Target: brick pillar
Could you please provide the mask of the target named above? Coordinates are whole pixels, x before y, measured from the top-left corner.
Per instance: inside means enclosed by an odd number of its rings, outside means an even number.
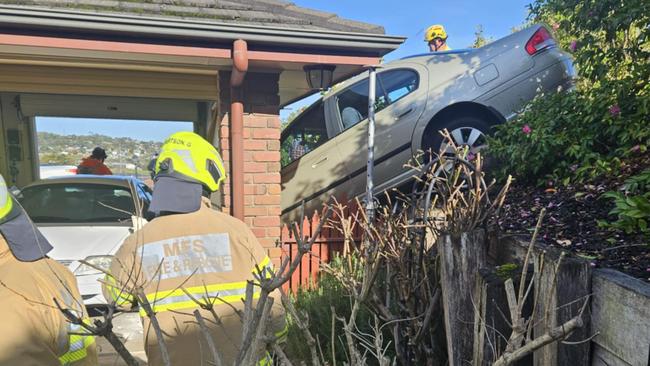
[[[244,173],[244,207],[245,222],[249,226],[277,264],[280,256],[280,248],[275,246],[280,234],[280,130],[278,85],[279,75],[275,74],[247,73],[244,83]],[[231,173],[229,130],[230,93],[229,86],[230,73],[221,73],[221,108],[222,114],[219,133],[221,150],[227,173]],[[223,211],[230,214],[231,200],[230,179],[228,179],[223,189]]]

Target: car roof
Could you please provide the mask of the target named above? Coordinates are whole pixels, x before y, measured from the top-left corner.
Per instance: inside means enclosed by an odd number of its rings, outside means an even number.
[[[116,185],[125,187],[129,187],[131,181],[134,184],[144,183],[140,180],[132,176],[110,175],[90,175],[82,174],[84,175],[61,176],[38,180],[26,186],[25,188],[34,186],[58,184],[74,183],[93,184],[101,184]]]
[[[419,58],[426,59],[426,60],[438,57],[441,57],[445,55],[464,54],[474,52],[478,49],[465,48],[463,49],[458,49],[445,51],[431,52],[412,55],[403,57],[398,60],[392,62],[396,62],[404,60],[409,60]]]

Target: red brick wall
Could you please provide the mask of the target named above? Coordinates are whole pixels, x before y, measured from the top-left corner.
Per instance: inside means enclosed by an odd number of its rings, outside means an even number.
[[[275,246],[280,236],[280,127],[278,86],[279,74],[247,73],[243,88],[244,110],[244,188],[245,222],[249,226],[277,264],[280,256],[280,248]],[[221,88],[221,108],[222,114],[219,133],[222,154],[227,172],[231,171],[229,133],[230,123],[229,114],[230,106],[229,73],[222,73],[220,82]],[[230,214],[231,200],[231,187],[229,179],[223,189],[223,211]]]

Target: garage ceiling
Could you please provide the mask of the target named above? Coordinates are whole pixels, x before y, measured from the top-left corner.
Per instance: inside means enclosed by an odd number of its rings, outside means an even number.
[[[76,95],[26,94],[21,94],[16,102],[19,106],[21,114],[26,117],[46,116],[53,117],[120,119],[168,121],[196,121],[198,117],[198,106],[196,102],[189,101],[147,98],[129,98]]]

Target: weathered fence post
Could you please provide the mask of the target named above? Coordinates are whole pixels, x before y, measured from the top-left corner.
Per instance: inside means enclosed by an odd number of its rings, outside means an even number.
[[[549,248],[546,252],[545,261],[539,281],[539,286],[534,290],[539,301],[536,308],[535,321],[537,325],[534,336],[538,336],[576,316],[586,300],[587,302],[591,293],[591,267],[587,261],[571,258],[564,258],[557,268],[555,262],[559,256],[557,249]],[[585,325],[577,330],[565,341],[577,343],[575,344],[566,344],[554,342],[541,348],[534,353],[534,366],[560,366],[564,365],[581,366],[590,366],[590,342],[580,342],[590,337],[590,312],[586,311],[582,318]],[[535,261],[539,261],[540,256],[538,254]]]
[[[533,260],[535,268],[535,282],[534,293],[530,295],[536,302],[532,321],[535,326],[533,337],[539,337],[550,329],[563,323],[579,314],[580,310],[591,293],[591,267],[587,261],[571,256],[564,256],[559,248],[550,247],[536,244],[533,250]],[[568,344],[553,342],[533,352],[534,366],[557,366],[568,365],[585,366],[590,365],[590,342],[582,342],[591,336],[589,307],[582,316],[584,325],[576,330],[572,334],[566,341],[577,344]],[[496,251],[498,264],[509,263],[522,263],[527,251],[529,243],[514,237],[503,237],[496,240],[498,246]],[[561,265],[556,265],[559,260]],[[529,314],[526,310],[525,315]]]
[[[458,237],[446,235],[438,239],[437,245],[440,251],[441,271],[441,283],[448,356],[450,366],[464,365],[471,364],[473,355],[474,341],[475,306],[479,306],[482,297],[482,282],[480,278],[479,270],[487,266],[487,245],[485,233],[482,229],[467,233],[463,233]]]

